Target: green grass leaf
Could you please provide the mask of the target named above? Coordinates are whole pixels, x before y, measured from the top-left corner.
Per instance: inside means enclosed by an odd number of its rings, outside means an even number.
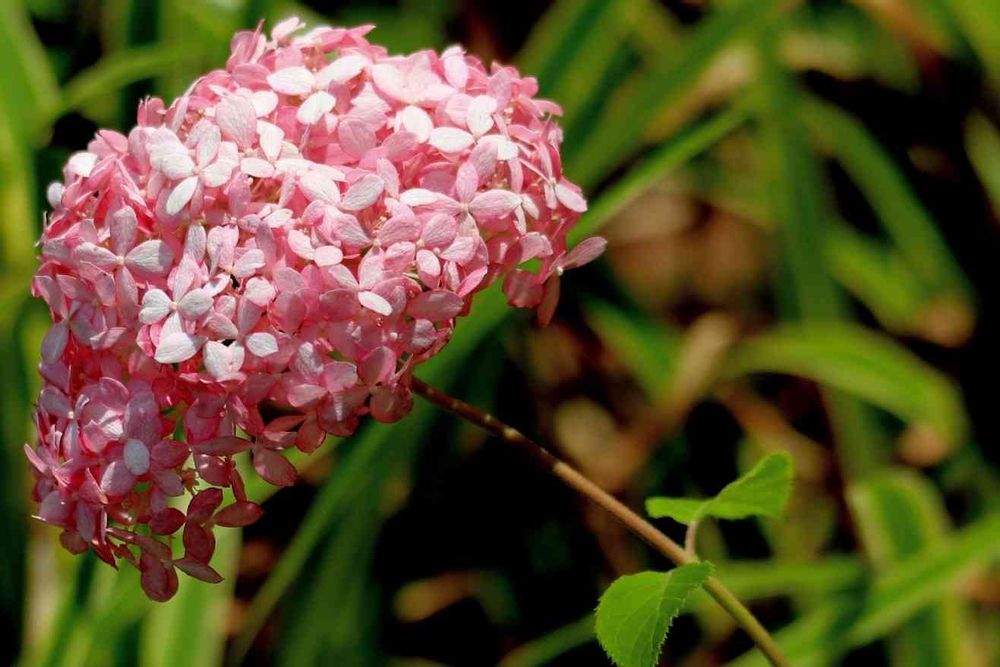
[[[701,586],[710,575],[713,568],[707,561],[683,565],[665,573],[648,571],[620,577],[602,595],[596,614],[596,632],[599,642],[618,667],[655,667],[663,643],[672,622],[681,611],[689,594]]]
[[[584,187],[594,186],[643,145],[648,130],[663,110],[678,101],[697,84],[701,75],[723,50],[736,44],[762,23],[779,3],[773,0],[738,0],[718,8],[695,28],[693,34],[679,45],[676,57],[656,64],[651,71],[640,71],[633,74],[632,85],[623,85],[605,107],[595,128],[578,150],[566,157],[567,171]]]
[[[742,103],[737,103],[707,119],[695,123],[673,136],[628,170],[621,178],[617,179],[592,202],[588,211],[570,232],[569,241],[573,244],[595,233],[642,194],[665,176],[704,152],[743,125],[749,117],[749,105]]]
[[[770,455],[762,459],[747,473],[725,487],[713,499],[697,500],[683,498],[653,497],[646,500],[646,512],[654,518],[670,518],[684,524],[689,524],[706,516],[730,520],[736,520],[755,516],[780,517],[788,500],[791,491],[793,474],[791,457],[786,453],[782,452]]]
[[[1000,557],[1000,512],[994,512],[953,533],[948,539],[895,562],[893,566],[877,577],[866,595],[860,601],[842,597],[831,600],[777,633],[776,638],[793,665],[826,664],[852,649],[866,645],[893,632],[927,607],[954,593],[954,588],[972,573]],[[731,663],[732,667],[754,667],[765,664],[759,655],[752,651]]]
[[[991,201],[994,215],[1000,216],[1000,132],[983,113],[975,112],[968,117],[965,127],[965,147],[969,158],[976,171],[978,177]]]
[[[946,540],[949,522],[940,495],[927,479],[912,470],[899,468],[888,470],[853,486],[847,493],[865,548],[876,569],[884,572],[894,567],[897,561]],[[898,664],[935,666],[962,665],[962,645],[960,639],[969,632],[963,626],[966,611],[957,597],[949,597],[917,614],[892,637],[891,648]]]
[[[727,374],[731,378],[751,373],[785,373],[810,379],[864,400],[895,415],[907,423],[927,426],[947,443],[960,443],[965,436],[968,426],[959,390],[949,378],[891,339],[856,325],[844,323],[784,324],[770,331],[740,343],[731,352]]]
[[[862,191],[897,248],[931,290],[960,296],[967,301],[971,300],[965,276],[944,240],[937,225],[917,196],[892,158],[869,131],[859,121],[832,105],[814,100],[802,106],[804,119],[821,146],[840,162],[855,183]]]

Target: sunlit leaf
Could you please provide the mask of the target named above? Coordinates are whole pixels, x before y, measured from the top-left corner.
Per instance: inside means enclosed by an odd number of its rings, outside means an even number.
[[[618,667],[654,667],[672,621],[681,611],[690,593],[701,586],[712,572],[711,564],[704,562],[685,564],[666,573],[649,571],[620,577],[602,595],[596,614],[596,632],[599,642]]]
[[[696,500],[684,498],[652,497],[646,500],[646,512],[654,518],[670,518],[681,523],[688,524],[707,516],[723,519],[734,520],[755,516],[780,517],[788,500],[792,484],[792,461],[788,454],[783,452],[770,455],[761,460],[748,472],[722,489],[715,497],[705,500]]]

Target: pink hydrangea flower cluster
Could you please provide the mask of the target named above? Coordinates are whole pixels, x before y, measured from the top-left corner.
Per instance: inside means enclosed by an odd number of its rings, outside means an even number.
[[[236,34],[226,68],[204,75],[168,108],[157,98],[140,104],[137,125],[127,136],[106,129],[67,162],[64,182],[48,189],[53,211],[45,226],[34,292],[48,303],[55,323],[44,339],[40,369],[44,380],[36,414],[40,443],[26,452],[35,472],[40,519],[63,529],[61,543],[73,553],[92,549],[112,566],[122,559],[141,569],[143,588],[152,599],[168,600],[178,588],[176,568],[208,582],[221,579],[209,564],[214,548],[213,526],[247,526],[261,509],[248,499],[233,456],[250,451],[256,473],[275,486],[292,485],[297,472],[280,451],[293,447],[311,453],[330,435],[348,436],[366,413],[387,423],[402,418],[412,407],[408,381],[415,366],[441,350],[476,291],[499,279],[511,305],[537,308],[543,322],[553,313],[561,272],[599,256],[604,240],[592,238],[567,253],[566,234],[587,206],[579,191],[561,173],[556,104],[535,98],[537,83],[507,66],[486,67],[459,47],[395,57],[364,39],[370,28],[318,28],[306,33],[296,18],[277,25],[268,40],[260,30]],[[234,501],[223,507],[224,488],[231,489]]]

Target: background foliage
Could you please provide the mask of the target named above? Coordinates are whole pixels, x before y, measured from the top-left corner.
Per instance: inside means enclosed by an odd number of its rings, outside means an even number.
[[[268,499],[260,525],[220,535],[217,560],[227,582],[213,587],[188,579],[172,602],[156,606],[142,597],[134,571],[117,572],[57,549],[56,532],[33,523],[22,444],[29,439],[37,353],[48,315],[28,291],[47,184],[100,125],[128,129],[142,95],[173,97],[198,74],[223,63],[233,31],[296,13],[311,22],[378,23],[372,38],[398,52],[464,41],[474,53],[515,62],[565,107],[567,172],[592,198],[576,238],[600,231],[611,240],[607,258],[568,280],[557,320],[545,331],[504,308],[494,289],[484,294],[448,349],[420,374],[553,444],[598,482],[638,508],[648,495],[708,497],[767,453],[787,450],[795,460],[796,484],[786,517],[704,526],[699,546],[722,580],[772,628],[795,664],[988,665],[1000,661],[1000,459],[995,405],[1000,193],[1000,4],[984,0],[557,0],[554,4],[437,0],[326,3],[271,0],[0,0],[0,498],[0,615],[9,640],[0,644],[0,662],[29,665],[406,664],[607,664],[595,640],[592,611],[600,594],[617,575],[666,566],[603,516],[499,445],[423,405],[398,426],[373,425],[299,463],[305,481]],[[664,659],[668,664],[758,663],[732,622],[699,593],[672,629]],[[272,490],[257,483],[251,495],[263,501]]]

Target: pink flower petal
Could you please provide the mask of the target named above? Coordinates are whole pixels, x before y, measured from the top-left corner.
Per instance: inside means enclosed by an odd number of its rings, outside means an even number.
[[[259,449],[254,453],[253,462],[254,468],[261,477],[273,485],[283,487],[294,485],[297,478],[296,470],[290,462],[277,452],[266,449]]]
[[[407,309],[407,314],[417,318],[430,320],[436,322],[448,320],[457,316],[464,307],[464,300],[453,292],[446,290],[434,290],[423,292],[409,302]]]

